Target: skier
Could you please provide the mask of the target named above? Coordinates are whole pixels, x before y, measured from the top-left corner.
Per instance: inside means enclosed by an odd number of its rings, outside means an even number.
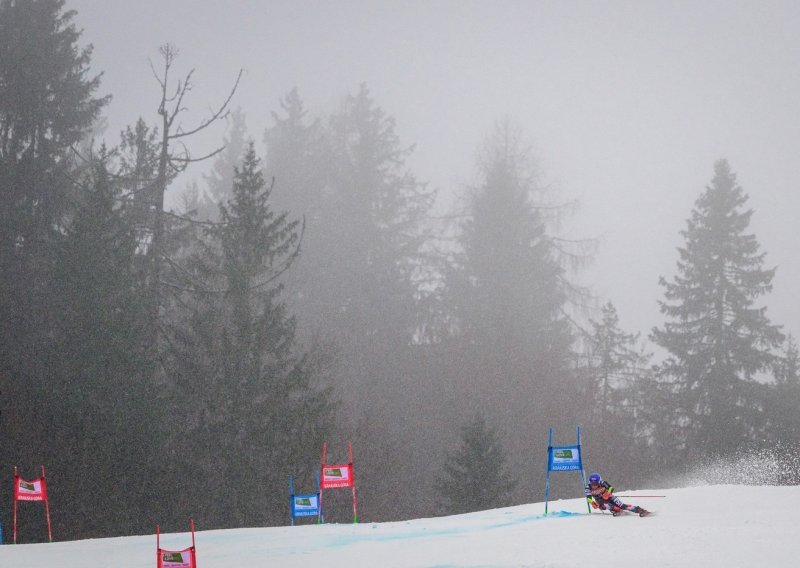
[[[603,480],[599,473],[592,473],[588,478],[589,483],[585,488],[586,498],[592,508],[603,510],[610,510],[615,517],[625,511],[631,512],[643,517],[651,513],[650,512],[638,506],[625,504],[617,497],[613,495],[614,488],[608,482]]]

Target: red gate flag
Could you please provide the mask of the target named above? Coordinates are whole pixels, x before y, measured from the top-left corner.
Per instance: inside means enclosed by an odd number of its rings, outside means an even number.
[[[357,512],[356,493],[355,489],[353,460],[352,443],[348,442],[349,456],[349,463],[335,465],[326,463],[327,445],[323,443],[320,483],[320,521],[324,520],[322,505],[322,499],[324,490],[338,488],[352,488],[353,512],[353,522],[358,523]]]
[[[31,481],[27,481],[18,476],[15,479],[15,499],[18,501],[47,501],[46,490],[46,483],[44,477],[39,478]]]
[[[49,503],[46,485],[45,471],[43,465],[41,468],[41,477],[30,481],[28,481],[19,476],[17,467],[15,465],[14,472],[14,517],[13,540],[16,545],[17,539],[17,503],[20,501],[45,502],[45,508],[49,542],[52,542],[52,535],[49,508]]]
[[[321,479],[321,488],[325,489],[354,487],[353,464],[343,464],[341,465],[323,465]]]
[[[178,551],[167,550],[160,547],[160,525],[156,526],[157,536],[157,568],[197,568],[196,558],[195,539],[194,533],[195,528],[193,519],[190,519],[190,524],[192,539],[192,546]]]

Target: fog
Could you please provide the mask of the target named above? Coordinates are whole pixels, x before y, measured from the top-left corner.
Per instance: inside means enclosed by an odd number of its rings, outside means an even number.
[[[796,336],[800,331],[800,306],[794,296],[800,285],[794,217],[800,206],[795,180],[800,124],[797,95],[800,84],[800,6],[795,2],[515,2],[433,1],[330,2],[233,0],[225,2],[169,1],[73,0],[67,6],[77,10],[85,41],[94,44],[92,69],[104,72],[102,91],[115,97],[106,111],[109,143],[117,143],[117,132],[149,108],[154,122],[159,92],[148,62],[159,65],[158,46],[168,41],[181,49],[175,70],[197,69],[184,123],[198,120],[225,97],[241,67],[245,75],[232,103],[245,111],[250,136],[258,143],[281,97],[296,86],[312,114],[329,112],[365,81],[378,104],[394,117],[402,143],[417,146],[407,163],[419,179],[439,191],[441,209],[446,210],[454,194],[473,179],[476,151],[496,120],[510,115],[531,141],[543,178],[565,201],[576,200],[580,208],[564,226],[563,237],[599,239],[593,263],[576,276],[603,301],[614,301],[624,328],[646,334],[663,319],[658,310],[658,277],[673,275],[682,231],[695,201],[712,177],[714,160],[728,158],[755,211],[751,227],[767,255],[766,266],[778,266],[773,292],[763,299],[771,319]],[[207,167],[199,164],[169,190],[166,201],[176,206],[180,192]],[[219,138],[192,142],[197,153],[215,147]]]
[[[572,444],[580,431],[586,468],[637,486],[661,486],[712,458],[739,460],[748,452],[773,452],[790,473],[800,454],[800,326],[796,170],[800,124],[800,5],[793,2],[408,2],[0,0],[0,432],[0,462],[18,464],[25,475],[42,463],[63,508],[54,519],[65,539],[140,533],[158,515],[166,524],[193,514],[211,529],[285,523],[286,479],[305,492],[320,470],[320,447],[337,469],[354,458],[361,520],[399,520],[530,502],[545,492],[530,473],[546,471],[548,430],[554,445]],[[354,492],[325,499],[337,522],[356,520]],[[86,496],[84,471],[96,481],[92,496]]]

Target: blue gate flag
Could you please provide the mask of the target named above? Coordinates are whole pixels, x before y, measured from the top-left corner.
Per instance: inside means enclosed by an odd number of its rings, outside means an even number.
[[[306,495],[294,495],[292,501],[292,517],[319,516],[319,494],[308,494]]]
[[[321,515],[319,485],[319,477],[317,476],[318,493],[295,495],[294,493],[293,480],[292,476],[289,476],[290,490],[290,503],[291,523],[293,526],[295,517],[306,517],[315,516],[319,518]]]
[[[569,446],[549,447],[548,467],[550,471],[562,471],[583,470],[582,464],[580,446],[575,445]]]
[[[549,431],[548,448],[548,464],[546,476],[545,497],[545,509],[544,514],[547,515],[548,511],[550,473],[553,471],[579,471],[585,488],[585,474],[583,468],[581,454],[580,427],[576,427],[576,444],[567,446],[553,446],[552,442],[553,438],[553,432],[552,427]]]

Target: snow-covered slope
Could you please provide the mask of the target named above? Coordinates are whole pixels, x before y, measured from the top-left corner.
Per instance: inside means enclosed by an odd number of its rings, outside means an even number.
[[[750,486],[728,485],[665,490],[624,492],[626,502],[640,504],[657,512],[653,517],[641,518],[631,515],[616,518],[598,512],[588,516],[584,499],[551,502],[548,517],[543,517],[544,504],[533,504],[464,515],[387,523],[363,523],[356,525],[313,525],[196,532],[198,568],[265,567],[488,567],[594,568],[645,567],[781,567],[800,566],[800,486]],[[0,547],[0,568],[147,568],[156,566],[156,535],[28,545],[7,545]],[[162,548],[181,549],[191,544],[189,534],[162,534]],[[656,493],[666,498],[635,498]],[[202,529],[202,519],[197,519],[198,529]]]

